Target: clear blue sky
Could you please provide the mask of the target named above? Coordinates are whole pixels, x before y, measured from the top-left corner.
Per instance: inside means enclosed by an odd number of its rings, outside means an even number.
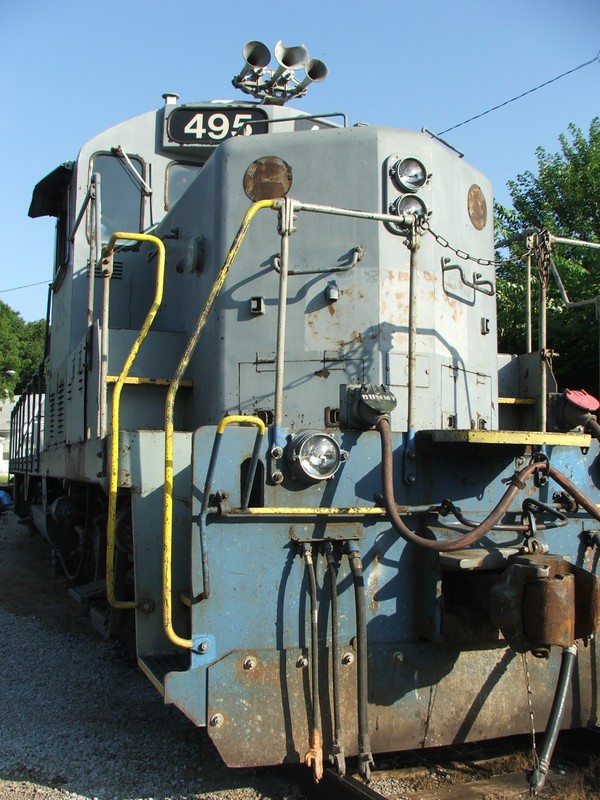
[[[303,0],[297,3],[203,2],[168,3],[144,0],[0,0],[0,298],[29,321],[45,316],[47,286],[9,291],[14,287],[51,279],[54,220],[26,217],[34,184],[65,160],[74,160],[83,142],[116,122],[162,105],[164,91],[178,92],[183,102],[237,96],[229,80],[241,68],[241,48],[248,39],[260,39],[272,49],[276,41],[306,45],[312,55],[328,63],[329,80],[313,87],[297,106],[310,112],[345,111],[351,124],[361,121],[415,129],[425,126],[439,132],[596,57],[600,48],[600,0],[422,0],[417,4],[394,0]],[[508,203],[507,181],[526,170],[536,170],[535,148],[558,151],[558,137],[572,121],[587,132],[592,118],[600,113],[600,63],[596,62],[523,99],[456,130],[445,137],[492,180],[498,201]]]

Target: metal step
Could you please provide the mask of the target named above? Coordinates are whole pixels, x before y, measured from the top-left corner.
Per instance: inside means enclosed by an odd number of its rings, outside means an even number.
[[[164,694],[164,685],[166,673],[175,672],[186,672],[190,667],[190,657],[189,653],[168,652],[164,653],[148,654],[138,657],[138,664],[140,668],[161,694]]]
[[[90,599],[106,598],[106,580],[99,580],[94,582],[78,586],[72,587],[69,590],[69,595],[79,603],[87,603]]]

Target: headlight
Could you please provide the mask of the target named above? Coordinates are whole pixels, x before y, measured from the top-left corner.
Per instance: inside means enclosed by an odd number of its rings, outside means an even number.
[[[299,434],[292,439],[288,446],[287,457],[294,475],[298,479],[311,482],[331,478],[340,466],[342,458],[340,447],[332,436],[316,431],[310,431]]]
[[[392,205],[391,212],[399,215],[410,214],[420,217],[425,217],[429,215],[425,204],[418,196],[412,195],[407,195],[402,197],[397,198]]]
[[[393,166],[391,171],[392,177],[399,189],[409,192],[416,192],[424,185],[427,179],[427,172],[423,164],[418,160],[414,158],[407,158],[397,161]]]

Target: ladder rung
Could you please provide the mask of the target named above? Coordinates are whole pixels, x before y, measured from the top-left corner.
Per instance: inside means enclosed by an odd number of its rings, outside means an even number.
[[[173,382],[169,379],[154,378],[134,377],[126,377],[123,384],[134,385],[150,385],[169,386]],[[111,375],[106,375],[106,384],[114,384],[119,380],[119,376]],[[189,380],[182,380],[179,385],[183,387],[189,387],[193,386],[193,381]]]
[[[537,401],[533,398],[527,398],[505,397],[499,397],[497,401],[501,404],[522,405],[535,405]]]

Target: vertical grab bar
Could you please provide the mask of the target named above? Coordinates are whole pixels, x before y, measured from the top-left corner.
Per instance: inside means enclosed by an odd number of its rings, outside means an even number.
[[[266,426],[259,417],[232,415],[223,419],[217,428],[206,476],[199,519],[199,530],[202,564],[203,589],[201,599],[207,599],[210,595],[210,580],[209,575],[208,552],[206,541],[206,519],[211,510],[209,506],[209,501],[215,469],[225,428],[232,423],[241,423],[254,425],[258,428],[245,486],[242,492],[241,509],[246,511],[256,470],[261,445],[264,435]],[[165,574],[171,575],[171,551],[164,555],[168,562],[164,564]]]
[[[92,205],[92,210],[90,230],[90,249],[89,264],[88,287],[88,299],[87,322],[89,328],[93,323],[94,316],[95,270],[101,255],[101,177],[99,173],[94,173],[91,178],[89,190],[90,201]]]
[[[153,243],[157,248],[158,252],[155,292],[153,301],[138,335],[132,346],[113,389],[111,416],[111,428],[109,458],[109,474],[106,569],[106,588],[108,601],[113,608],[130,609],[137,607],[135,601],[126,601],[118,600],[115,595],[115,538],[118,482],[120,397],[123,386],[141,346],[153,322],[162,301],[164,285],[165,250],[163,242],[157,237],[148,234],[116,232],[110,238],[103,261],[112,259],[116,242],[120,240],[130,240]]]
[[[172,596],[171,566],[173,519],[173,456],[174,410],[175,398],[184,373],[188,366],[213,306],[223,286],[232,264],[237,255],[251,223],[256,213],[263,208],[279,209],[280,204],[279,200],[263,200],[254,203],[247,211],[235,237],[224,263],[218,273],[178,366],[168,391],[165,408],[165,449],[164,472],[163,533],[163,622],[166,635],[173,644],[189,649],[193,647],[193,640],[180,637],[174,630],[172,615]]]

